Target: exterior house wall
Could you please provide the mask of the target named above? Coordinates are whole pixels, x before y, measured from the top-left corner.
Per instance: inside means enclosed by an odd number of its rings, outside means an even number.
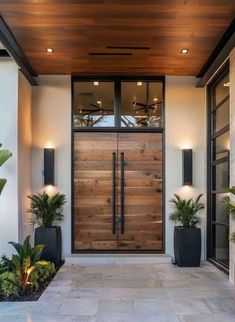
[[[0,198],[0,254],[12,254],[12,247],[8,243],[9,240],[18,241],[23,238],[23,222],[22,218],[25,211],[24,201],[25,199],[26,186],[30,187],[31,182],[28,174],[30,171],[29,167],[30,159],[29,153],[26,153],[26,137],[24,133],[30,133],[30,94],[30,85],[22,77],[18,70],[18,66],[10,59],[0,60],[0,141],[3,145],[3,148],[11,151],[13,155],[4,166],[0,169],[0,176],[5,177],[8,181]],[[30,149],[30,141],[27,145],[28,152]],[[18,108],[20,108],[20,114],[19,112]],[[24,177],[23,181],[20,180]]]
[[[39,86],[33,87],[32,112],[32,193],[41,192],[46,189],[50,193],[57,190],[66,195],[67,202],[64,208],[64,220],[62,223],[63,245],[63,257],[71,252],[71,76],[40,76],[38,80]],[[49,145],[55,148],[55,187],[43,187],[43,149]]]
[[[195,88],[195,77],[167,77],[166,82],[166,253],[173,255],[173,225],[169,224],[167,220],[168,214],[170,210],[168,201],[174,192],[179,192],[187,197],[200,192],[205,194],[205,167],[206,119],[204,89],[199,89]],[[63,242],[63,257],[71,252],[71,138],[71,85],[69,76],[39,76],[39,86],[33,88],[33,97],[32,126],[33,139],[32,170],[32,187],[33,193],[44,190],[42,173],[43,167],[43,147],[47,146],[48,142],[51,142],[55,148],[56,160],[55,170],[56,176],[56,185],[55,189],[66,194],[68,201],[64,210],[65,218],[62,224]],[[182,176],[181,169],[182,167],[181,150],[187,142],[194,150],[194,188],[182,188]],[[205,258],[205,225],[203,222],[203,258]]]
[[[177,192],[181,197],[188,198],[195,197],[200,193],[204,194],[204,199],[206,202],[206,112],[205,89],[200,88],[196,88],[196,81],[195,77],[188,77],[168,76],[166,79],[166,98],[165,102],[166,118],[166,161],[165,165],[166,173],[166,197],[166,253],[173,256],[174,252],[173,247],[173,235],[174,225],[168,221],[168,217],[171,210],[171,206],[168,200]],[[182,149],[193,148],[193,187],[182,186]],[[202,259],[206,259],[206,216],[202,217]]]

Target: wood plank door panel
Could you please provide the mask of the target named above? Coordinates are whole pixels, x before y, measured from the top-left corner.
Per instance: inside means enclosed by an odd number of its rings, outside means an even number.
[[[118,234],[118,250],[162,250],[163,245],[162,216],[162,133],[119,133],[118,140],[118,153],[119,157],[118,174],[118,213],[121,214],[121,196],[122,192],[121,185],[121,154],[123,154],[124,160],[124,231],[122,234],[121,224],[119,225]]]
[[[112,197],[113,187],[113,153],[117,153],[117,133],[75,133],[74,136],[74,222],[74,246],[75,250],[117,250],[117,233],[113,231],[113,201]]]
[[[157,133],[74,133],[74,227],[74,250],[162,250],[163,245],[162,216],[162,134]],[[115,184],[115,198],[116,206],[113,210],[113,188]],[[124,176],[124,185],[122,190],[121,179],[122,172]],[[122,220],[122,210],[125,218],[122,226]],[[113,158],[114,152],[116,158],[114,167]],[[121,154],[123,154],[123,169],[121,159]],[[115,222],[115,232],[112,230]],[[114,170],[116,175],[113,179]],[[115,219],[113,215],[115,211]]]

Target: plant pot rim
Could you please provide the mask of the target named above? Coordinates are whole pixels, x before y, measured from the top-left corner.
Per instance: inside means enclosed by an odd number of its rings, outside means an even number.
[[[178,229],[191,230],[199,230],[202,228],[198,227],[191,227],[187,228],[182,226],[176,226],[174,227]]]
[[[41,226],[34,228],[37,229],[48,229],[61,228],[61,226],[54,226],[56,225],[52,226],[46,227]]]

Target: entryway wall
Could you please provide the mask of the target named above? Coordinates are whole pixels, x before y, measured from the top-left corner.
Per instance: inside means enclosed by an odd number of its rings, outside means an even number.
[[[170,76],[166,78],[166,94],[165,103],[166,116],[165,120],[166,128],[166,193],[165,197],[166,201],[166,253],[173,256],[173,225],[168,222],[168,215],[170,211],[170,207],[168,201],[176,191],[184,196],[193,196],[200,192],[205,195],[206,173],[206,118],[205,89],[200,89],[195,87],[197,80],[193,77],[172,77]],[[43,166],[43,148],[50,144],[54,145],[56,158],[55,165],[55,180],[57,185],[54,189],[65,193],[68,201],[64,209],[65,218],[62,224],[63,244],[63,257],[71,253],[71,80],[70,76],[40,76],[38,80],[39,86],[33,87],[32,116],[32,188],[33,192],[43,191],[43,178],[42,174]],[[193,148],[194,168],[194,188],[182,187],[182,148]],[[202,226],[203,243],[202,241],[202,258],[205,259],[205,219]]]

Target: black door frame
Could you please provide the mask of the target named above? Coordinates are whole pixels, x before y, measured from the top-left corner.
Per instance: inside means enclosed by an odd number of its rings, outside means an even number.
[[[71,76],[71,93],[72,97],[71,112],[71,253],[89,253],[93,254],[112,253],[151,253],[164,254],[165,252],[165,204],[165,76],[157,76],[159,77],[150,76],[97,76],[93,75],[84,77],[76,76]],[[161,251],[151,250],[88,250],[76,250],[74,246],[74,161],[74,133],[78,132],[108,132],[141,133],[162,133],[162,179],[163,177],[162,186],[162,241],[163,243]],[[73,85],[75,81],[79,82],[90,81],[110,81],[114,82],[115,90],[115,120],[120,118],[121,90],[121,81],[138,81],[142,81],[161,82],[163,86],[163,96],[162,113],[163,127],[155,128],[121,128],[119,123],[115,121],[115,127],[85,128],[77,128],[73,127]]]

